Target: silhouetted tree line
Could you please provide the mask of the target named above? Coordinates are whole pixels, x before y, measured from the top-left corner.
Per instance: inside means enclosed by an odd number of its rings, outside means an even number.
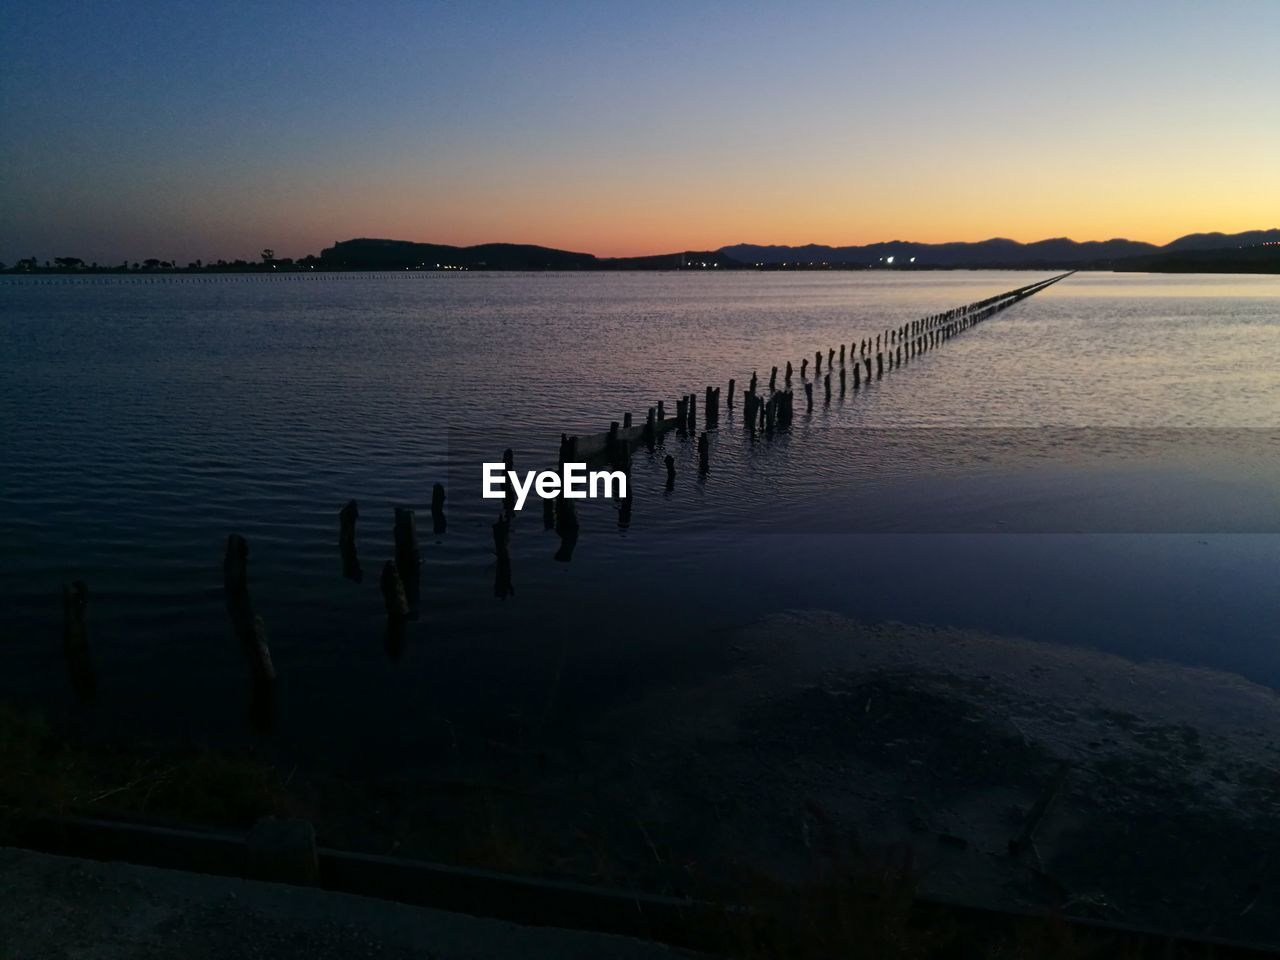
[[[271,248],[264,248],[258,260],[237,259],[231,260],[220,259],[206,264],[200,258],[182,265],[176,259],[166,260],[154,258],[131,262],[127,260],[115,265],[87,262],[78,257],[66,256],[43,260],[33,257],[21,258],[12,267],[0,261],[0,272],[12,274],[79,273],[188,273],[309,271],[334,268],[313,254],[299,259],[276,258]]]

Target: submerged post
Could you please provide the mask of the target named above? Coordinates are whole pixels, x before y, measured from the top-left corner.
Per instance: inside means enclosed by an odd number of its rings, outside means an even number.
[[[339,512],[340,529],[339,536],[339,547],[345,551],[355,549],[355,528],[359,513],[357,501],[353,500],[348,501],[346,505]]]
[[[389,560],[385,563],[380,579],[380,587],[384,602],[384,607],[388,620],[393,623],[401,623],[407,616],[409,610],[403,583],[394,560]]]
[[[431,509],[433,524],[433,532],[438,535],[446,532],[447,522],[445,512],[446,491],[442,483],[434,483],[433,488]]]
[[[418,595],[421,558],[416,535],[416,525],[414,512],[411,508],[396,507],[394,513],[394,536],[396,563],[406,596],[411,600],[416,600]]]

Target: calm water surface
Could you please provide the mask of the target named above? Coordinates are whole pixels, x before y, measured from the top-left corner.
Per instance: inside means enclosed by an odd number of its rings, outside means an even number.
[[[511,540],[515,596],[495,599],[490,527],[496,505],[479,500],[479,463],[512,446],[523,469],[551,463],[561,431],[588,433],[675,396],[784,365],[921,316],[1040,279],[1025,273],[968,272],[917,274],[476,274],[136,283],[0,281],[0,536],[0,689],[70,709],[60,645],[60,583],[79,576],[90,584],[94,660],[101,691],[94,726],[108,733],[158,729],[216,740],[240,736],[245,664],[228,636],[220,582],[223,541],[234,530],[251,541],[251,584],[281,678],[279,740],[295,752],[348,750],[369,761],[440,716],[512,730],[534,722],[587,723],[594,706],[699,663],[698,636],[782,609],[823,607],[864,619],[955,624],[1231,670],[1280,686],[1280,594],[1274,588],[1280,557],[1280,278],[1076,274],[869,387],[798,418],[791,434],[753,442],[730,413],[713,437],[712,474],[698,482],[691,445],[670,435],[661,450],[635,457],[633,521],[621,530],[615,503],[588,502],[572,563],[557,563],[536,502],[516,519]],[[398,660],[386,656],[377,572],[390,554],[393,505],[418,506],[424,556],[422,605]],[[363,583],[344,580],[336,547],[336,510],[357,498]],[[449,532],[431,537],[427,510],[434,481],[449,485]],[[665,453],[679,461],[676,491],[663,493]]]

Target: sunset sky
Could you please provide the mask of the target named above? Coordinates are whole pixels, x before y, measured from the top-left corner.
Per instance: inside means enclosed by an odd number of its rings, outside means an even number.
[[[918,241],[1126,237],[1162,243],[1191,231],[1280,227],[1280,2],[1127,2],[651,3],[73,3],[0,2],[0,261],[72,255],[99,261],[254,257],[264,245],[294,257],[357,235],[451,243],[526,242],[611,255],[716,247],[737,242],[850,244],[898,238]]]

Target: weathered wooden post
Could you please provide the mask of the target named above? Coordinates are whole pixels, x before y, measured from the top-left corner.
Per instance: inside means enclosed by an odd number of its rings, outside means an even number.
[[[690,394],[687,401],[688,425],[689,432],[692,433],[696,431],[697,422],[696,407],[696,394]]]
[[[709,471],[709,439],[708,435],[705,431],[700,435],[698,444],[699,460],[699,472],[704,475]]]
[[[249,549],[246,539],[237,534],[230,534],[228,538],[224,558],[224,590],[229,597],[237,596],[247,591],[247,561]]]
[[[353,500],[348,501],[346,505],[339,512],[340,529],[339,534],[339,546],[343,551],[355,549],[355,528],[359,513],[357,501]]]
[[[643,434],[643,438],[647,446],[652,449],[654,445],[656,434],[656,430],[655,407],[649,407],[647,413]]]
[[[813,383],[810,381],[806,381],[804,385],[805,386],[806,402],[806,413],[812,413],[813,405]]]
[[[396,507],[394,511],[394,524],[395,562],[407,596],[410,601],[416,601],[419,594],[421,557],[418,546],[414,511],[410,508]],[[514,495],[509,491],[508,498]]]
[[[786,364],[784,384],[788,387],[790,387],[793,375],[793,367],[791,361],[788,360]]]
[[[736,383],[735,379],[731,378],[728,383],[727,408],[733,408]]]
[[[514,594],[514,589],[512,581],[509,548],[509,531],[510,523],[508,517],[504,512],[493,524],[492,530],[496,561],[494,591],[496,599],[504,599],[509,595]]]
[[[253,621],[252,642],[248,651],[251,673],[256,683],[270,682],[277,678],[270,652],[264,622],[261,616],[254,616]]]
[[[839,355],[840,363],[841,367],[845,367],[846,355],[846,346],[842,343],[840,348]]]
[[[802,379],[805,379],[807,374],[808,359],[807,357],[802,359],[801,372],[800,370]]]
[[[506,492],[504,501],[508,510],[514,509],[515,497],[515,492],[508,478],[504,482]],[[512,448],[506,448],[503,454],[504,471],[514,472],[514,454]],[[411,574],[404,564],[400,563],[401,574],[408,584],[411,580],[416,578],[416,574]],[[409,594],[411,600],[416,600],[416,592],[410,585]]]
[[[881,378],[884,372],[883,353],[881,352],[877,352],[876,357],[876,367],[877,379]]]
[[[840,393],[843,398],[846,392],[846,381],[847,377],[846,368],[842,365],[840,368]]]
[[[571,562],[573,553],[578,539],[580,527],[576,512],[576,507],[573,500],[560,496],[557,501],[556,520],[556,531],[561,541],[560,546],[554,555],[554,560],[558,562]]]
[[[622,425],[624,429],[630,429],[632,426],[632,413],[628,412],[624,414],[623,423]]]
[[[778,369],[776,365],[772,367],[769,385],[770,392],[776,390],[776,380]]]
[[[822,374],[822,358],[821,351],[817,351],[815,354],[815,379]]]
[[[830,369],[824,378],[825,400],[826,404],[830,405],[832,393]]]
[[[856,392],[860,389],[861,381],[861,364],[855,359],[852,365],[853,375],[853,388]]]
[[[757,393],[757,375],[756,371],[753,371],[750,382],[749,388],[751,393]]]
[[[677,399],[677,409],[676,416],[678,432],[683,435],[687,432],[688,416],[687,408],[688,404],[687,398],[684,397]]]
[[[705,418],[707,429],[715,426],[718,421],[718,398],[715,389],[708,385],[705,389],[704,404]]]
[[[665,418],[665,408],[663,399],[657,402],[657,420],[660,424]]]
[[[445,534],[447,527],[447,518],[445,512],[446,493],[444,485],[438,482],[433,485],[431,508],[433,527],[433,532],[437,535]]]
[[[828,353],[827,359],[827,363],[828,371],[832,370],[835,353],[834,348],[829,348]]]
[[[396,564],[394,560],[388,560],[384,565],[380,579],[380,588],[384,602],[384,606],[388,621],[395,623],[399,623],[406,619],[409,609],[403,582]]]

